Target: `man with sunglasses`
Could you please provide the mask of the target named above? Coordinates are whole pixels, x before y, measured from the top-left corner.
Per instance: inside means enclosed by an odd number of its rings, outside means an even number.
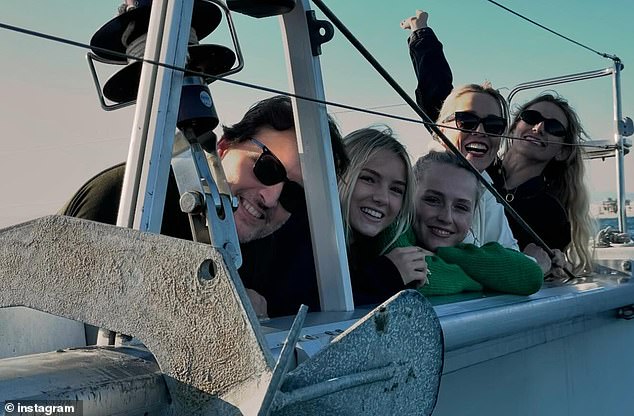
[[[320,310],[313,255],[291,102],[287,96],[276,96],[257,103],[246,112],[242,120],[232,126],[223,126],[223,134],[217,146],[229,186],[240,202],[234,216],[244,261],[239,273],[258,312],[265,315],[267,303],[269,316],[294,314],[302,302],[314,310]],[[60,210],[60,214],[116,225],[125,167],[123,163],[102,172],[91,179]],[[174,176],[170,171],[161,234],[192,240],[188,216],[179,209],[179,194]],[[330,133],[336,169],[339,175],[345,168],[348,160],[341,142],[341,136],[335,123],[329,118]]]
[[[229,127],[223,127],[223,134],[218,143],[218,149],[228,181],[233,193],[239,200],[239,208],[234,214],[240,242],[244,243],[265,237],[281,227],[293,213],[306,210],[298,150],[291,104],[288,97],[278,96],[260,102],[250,109],[239,123]],[[336,167],[339,173],[348,162],[341,141],[341,136],[333,121],[329,120],[331,139]]]
[[[262,101],[251,108],[240,122],[230,127],[223,127],[223,135],[217,145],[232,192],[239,200],[239,207],[234,216],[243,255],[243,265],[238,272],[254,303],[264,304],[268,316],[273,317],[295,314],[302,303],[307,305],[312,312],[320,309],[318,291],[306,204],[303,189],[291,102],[288,97],[278,96]],[[348,160],[341,139],[341,135],[334,121],[329,118],[329,127],[336,171],[338,176],[347,168]]]

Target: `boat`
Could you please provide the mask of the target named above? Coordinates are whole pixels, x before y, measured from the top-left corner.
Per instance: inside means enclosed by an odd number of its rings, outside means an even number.
[[[299,0],[280,17],[299,139],[311,158],[303,159],[303,169],[315,173],[306,179],[307,201],[313,228],[322,312],[308,313],[302,307],[295,316],[259,322],[236,273],[240,254],[226,249],[233,237],[212,204],[207,212],[210,230],[208,244],[178,240],[152,233],[158,218],[140,214],[140,208],[162,203],[160,192],[125,192],[131,202],[120,212],[121,228],[58,216],[48,216],[0,230],[0,307],[26,307],[41,311],[14,317],[2,331],[13,347],[30,354],[0,358],[0,401],[9,415],[8,404],[58,400],[82,407],[85,414],[406,414],[621,415],[634,406],[628,383],[634,363],[628,348],[634,340],[634,284],[631,280],[634,247],[619,246],[598,248],[596,274],[560,285],[548,284],[531,297],[477,293],[425,299],[418,292],[404,291],[374,308],[355,308],[349,282],[337,194],[328,148],[302,132],[327,131],[319,55],[314,52],[339,24],[313,18],[309,1]],[[211,185],[216,177],[199,159],[202,144],[176,134],[179,98],[169,92],[183,84],[174,67],[183,67],[193,1],[153,0],[148,36],[156,55],[144,54],[133,130],[145,132],[146,137],[132,137],[130,150],[141,161],[129,174],[142,188],[152,186],[148,178],[166,170],[174,149]],[[124,341],[115,346],[81,347],[75,338],[78,320],[133,337],[144,345]],[[619,80],[620,60],[600,74],[613,77],[615,110],[613,155],[622,167],[624,152]],[[23,345],[24,327],[44,321],[55,342],[44,345]],[[221,185],[200,190],[230,213],[231,200]],[[236,1],[234,5],[212,2],[230,20],[230,13],[261,13],[248,7],[250,1]],[[570,80],[569,76],[520,84],[519,88]],[[326,15],[328,8],[320,1],[312,1]],[[617,187],[622,192],[624,177],[620,174]]]

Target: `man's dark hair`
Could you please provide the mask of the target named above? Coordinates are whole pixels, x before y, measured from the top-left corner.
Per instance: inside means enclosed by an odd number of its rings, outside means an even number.
[[[231,126],[222,126],[223,130],[223,139],[229,143],[237,143],[248,140],[250,137],[254,136],[261,127],[268,126],[276,130],[281,131],[295,128],[291,102],[290,97],[281,95],[265,99],[253,105],[245,114],[241,121]],[[349,161],[342,142],[342,136],[334,120],[328,115],[328,120],[335,167],[338,176],[344,172],[348,165]]]

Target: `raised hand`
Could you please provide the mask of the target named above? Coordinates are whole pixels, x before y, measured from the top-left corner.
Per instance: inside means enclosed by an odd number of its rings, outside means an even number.
[[[413,32],[419,29],[428,27],[427,23],[428,17],[428,13],[421,10],[417,10],[415,16],[412,16],[401,21],[400,25],[402,29],[409,29]]]

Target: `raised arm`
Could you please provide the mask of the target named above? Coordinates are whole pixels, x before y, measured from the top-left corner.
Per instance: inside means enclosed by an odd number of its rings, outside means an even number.
[[[401,21],[401,28],[413,31],[408,39],[410,55],[417,79],[417,86],[415,91],[417,103],[432,120],[436,121],[443,102],[453,88],[453,81],[451,69],[443,53],[442,45],[431,28],[427,26],[428,13],[417,9],[416,15]]]

